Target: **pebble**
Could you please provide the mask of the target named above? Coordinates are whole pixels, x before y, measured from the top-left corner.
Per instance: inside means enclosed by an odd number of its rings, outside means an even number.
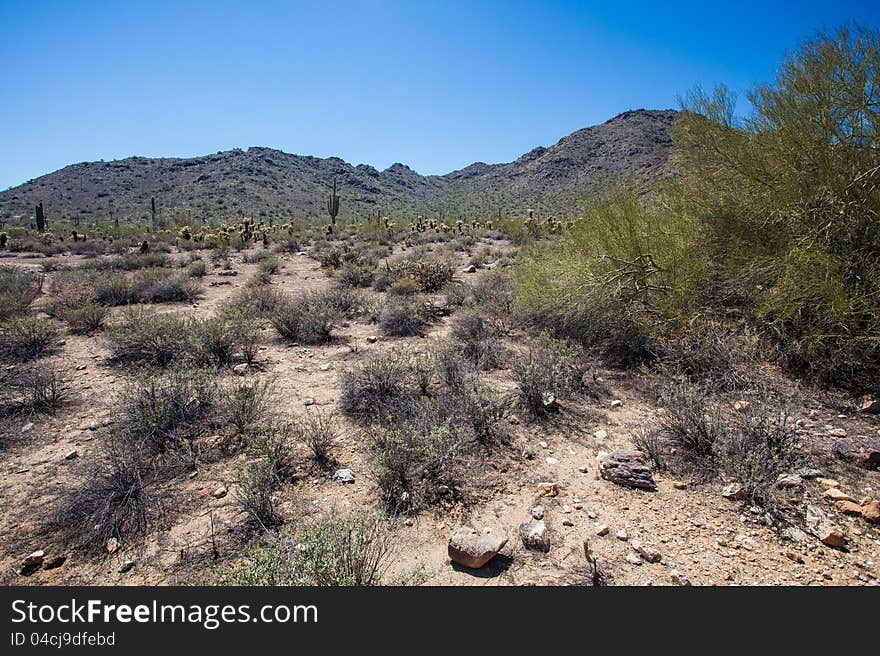
[[[303,400],[303,405],[306,406],[310,406],[315,405],[316,402],[314,398],[309,397],[304,399]]]
[[[543,506],[538,505],[532,508],[531,513],[532,517],[536,520],[540,520],[544,518],[545,512]]]
[[[630,538],[625,530],[619,530],[616,534],[616,538],[621,541],[626,541]]]
[[[120,573],[125,573],[131,570],[135,566],[135,562],[131,560],[125,560],[119,567],[117,571]]]
[[[607,535],[610,531],[610,527],[606,524],[600,524],[595,527],[595,535],[599,536],[603,536]]]
[[[347,468],[337,470],[334,474],[332,478],[336,481],[344,483],[353,483],[355,479],[352,469]]]

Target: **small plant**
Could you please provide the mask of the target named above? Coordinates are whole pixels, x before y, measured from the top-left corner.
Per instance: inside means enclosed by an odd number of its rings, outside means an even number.
[[[222,406],[227,419],[235,428],[238,434],[247,434],[259,429],[263,424],[269,409],[269,395],[271,387],[269,382],[256,382],[247,380],[233,383],[222,388]]]
[[[333,463],[331,452],[338,435],[338,429],[336,417],[331,413],[326,413],[317,409],[299,417],[292,427],[297,440],[303,443],[309,450],[316,463],[321,467],[326,467]]]
[[[452,320],[450,335],[462,343],[463,355],[479,368],[485,370],[497,369],[503,362],[505,358],[505,352],[498,340],[497,330],[491,326],[484,316],[474,311],[462,312]]]
[[[412,379],[412,373],[406,359],[396,351],[375,357],[357,368],[343,372],[341,379],[342,390],[339,403],[342,410],[346,415],[363,421],[393,416],[406,411],[414,402],[418,394]]]
[[[66,318],[70,331],[76,334],[90,334],[100,329],[109,312],[107,307],[94,303],[88,303],[79,308],[71,310],[66,314]]]
[[[334,513],[323,519],[298,524],[296,529],[283,531],[275,543],[255,550],[239,563],[216,569],[217,581],[219,585],[326,586],[369,586],[382,584],[393,554],[391,533],[384,518],[374,512],[359,511],[345,517]]]
[[[236,495],[244,510],[250,514],[264,529],[279,525],[282,521],[272,497],[277,481],[272,464],[262,458],[256,461],[244,464],[237,469],[235,477],[236,489]]]
[[[270,318],[270,322],[282,337],[291,340],[309,344],[320,344],[331,340],[333,326],[339,315],[338,311],[328,303],[324,297],[318,293],[306,293],[301,297],[283,302],[275,309]]]
[[[424,307],[419,298],[412,299],[404,297],[389,297],[383,305],[379,312],[378,321],[379,328],[384,336],[421,336],[428,322]]]
[[[0,266],[0,322],[26,313],[30,304],[41,292],[44,278],[42,274],[38,274],[11,266]]]
[[[246,440],[249,451],[266,463],[267,463],[276,483],[280,484],[286,479],[292,465],[292,452],[291,445],[284,428],[273,425],[263,425],[253,430]]]
[[[41,356],[50,350],[57,336],[57,330],[54,324],[49,320],[26,316],[9,319],[0,325],[0,353],[6,358],[14,360],[29,360]]]

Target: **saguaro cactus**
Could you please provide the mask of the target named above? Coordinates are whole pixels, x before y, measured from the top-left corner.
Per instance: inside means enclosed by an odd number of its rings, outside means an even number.
[[[327,200],[327,210],[331,220],[331,225],[335,226],[337,216],[339,209],[339,198],[336,193],[336,179],[334,178],[332,191]]]
[[[37,229],[39,233],[44,233],[46,230],[46,225],[45,216],[42,203],[41,203],[35,207],[35,220]]]

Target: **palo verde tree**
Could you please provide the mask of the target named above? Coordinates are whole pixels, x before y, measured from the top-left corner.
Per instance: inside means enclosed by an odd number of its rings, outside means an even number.
[[[821,373],[828,369],[839,382],[860,381],[880,362],[880,36],[877,31],[849,27],[811,39],[784,60],[774,82],[753,88],[748,95],[753,111],[740,122],[734,116],[735,99],[723,86],[708,94],[698,89],[683,100],[684,110],[674,130],[681,181],[680,192],[681,210],[695,216],[701,224],[708,249],[729,291],[752,300],[755,317],[775,338],[790,363]]]

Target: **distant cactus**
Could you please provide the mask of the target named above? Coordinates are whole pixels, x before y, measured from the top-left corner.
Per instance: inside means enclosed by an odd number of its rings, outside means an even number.
[[[150,205],[151,219],[151,223],[154,228],[157,227],[157,210],[156,206],[155,197],[151,197]]]
[[[336,193],[336,179],[334,178],[332,191],[327,200],[327,210],[331,220],[331,225],[335,226],[337,216],[339,209],[339,198]]]
[[[37,231],[40,233],[44,233],[46,230],[46,223],[44,211],[42,202],[35,207],[35,219]]]

